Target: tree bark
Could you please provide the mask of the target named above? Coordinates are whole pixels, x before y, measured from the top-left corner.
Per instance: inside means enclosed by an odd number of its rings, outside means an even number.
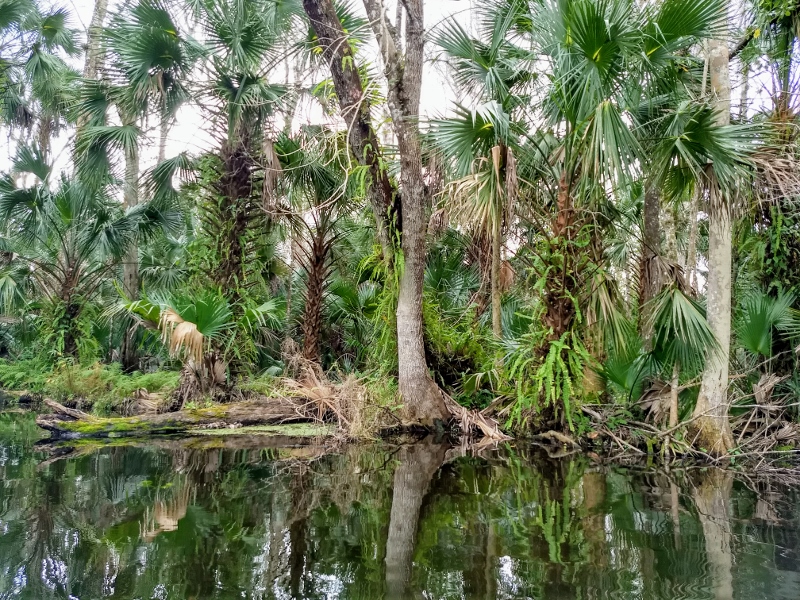
[[[328,63],[340,107],[340,113],[347,125],[349,146],[357,162],[369,168],[371,180],[367,193],[374,213],[377,233],[385,260],[391,264],[394,255],[392,233],[395,224],[394,203],[395,192],[380,152],[380,144],[372,124],[369,101],[364,93],[360,76],[348,38],[336,13],[332,0],[303,0],[303,6],[323,52],[323,59]]]
[[[699,192],[695,191],[689,204],[689,234],[687,247],[686,266],[689,272],[688,277],[688,282],[690,289],[695,290],[697,287],[697,246],[698,224],[697,218],[698,216]]]
[[[709,200],[709,241],[708,260],[709,270],[707,290],[707,310],[709,325],[719,345],[707,360],[694,413],[695,423],[696,443],[715,455],[724,455],[734,446],[728,416],[728,402],[727,397],[731,323],[732,255],[732,221],[729,200],[712,181]],[[731,95],[728,48],[724,40],[711,40],[708,44],[708,58],[711,89],[718,113],[718,124],[723,125],[730,123],[730,111]]]
[[[503,334],[502,329],[502,292],[500,282],[501,268],[502,258],[501,254],[502,246],[502,224],[498,218],[493,224],[492,239],[491,278],[492,325],[493,334],[496,339],[501,339]]]
[[[394,475],[393,495],[386,549],[386,598],[401,600],[409,597],[407,591],[410,580],[420,512],[424,498],[428,491],[433,477],[444,461],[446,450],[444,445],[425,441],[420,443],[403,447],[400,451],[400,463]]]
[[[139,156],[138,147],[125,148],[125,174],[123,194],[124,209],[129,209],[139,204]],[[123,290],[128,299],[135,300],[139,298],[139,286],[138,243],[134,240],[127,249],[123,264]],[[123,369],[127,371],[135,369],[137,360],[135,344],[136,325],[132,325],[125,333],[121,350],[121,360]]]
[[[91,21],[87,32],[85,62],[83,72],[83,78],[92,80],[97,79],[98,75],[102,69],[103,65],[103,54],[100,45],[101,37],[108,6],[108,0],[95,0],[95,5]],[[79,115],[77,123],[76,139],[79,139],[81,132],[85,127],[87,123],[87,118],[83,115]]]
[[[399,387],[408,420],[431,428],[450,417],[439,388],[429,375],[423,343],[422,293],[426,254],[427,208],[430,201],[424,182],[418,124],[423,62],[424,25],[422,0],[407,0],[404,4],[406,15],[404,57],[399,54],[395,30],[388,25],[383,6],[371,0],[363,0],[383,58],[389,105],[400,156],[401,218],[399,225],[403,255],[396,317],[397,327]],[[349,126],[349,143],[358,160],[369,167],[372,175],[370,194],[378,223],[378,232],[387,258],[392,248],[388,236],[394,223],[394,191],[381,158],[377,137],[371,123],[369,109],[350,47],[331,0],[303,0],[303,5],[323,49],[323,55],[329,62],[342,113]]]
[[[677,263],[678,259],[676,215],[673,206],[668,206],[664,212],[663,229],[665,236],[665,244],[664,253],[667,259],[673,263]],[[676,426],[678,422],[679,406],[679,385],[680,365],[677,360],[673,366],[672,375],[670,381],[669,427],[672,428]]]
[[[160,122],[158,158],[158,162],[160,163],[165,160],[166,152],[166,147],[168,139],[168,136],[171,124],[171,117],[163,114],[160,117]]]
[[[87,79],[96,79],[102,67],[103,61],[103,57],[100,45],[100,40],[108,6],[108,0],[96,0],[92,17],[87,33],[86,51],[83,77]]]
[[[397,312],[399,387],[408,418],[429,428],[450,418],[440,390],[428,373],[424,347],[424,329],[422,303],[424,274],[426,259],[427,209],[431,202],[424,182],[419,130],[418,126],[424,55],[424,12],[422,0],[407,0],[403,3],[405,8],[405,56],[399,56],[397,40],[393,39],[394,31],[388,24],[382,5],[376,15],[376,0],[363,0],[382,52],[385,76],[388,84],[388,103],[398,146],[401,170],[400,178],[401,198],[403,267],[401,275]]]
[[[320,343],[322,324],[322,307],[325,289],[325,282],[328,276],[328,252],[329,246],[326,233],[326,227],[324,217],[313,232],[307,258],[308,262],[304,267],[307,275],[307,281],[304,314],[301,326],[303,334],[303,354],[306,359],[317,363],[321,363]]]
[[[651,350],[653,333],[652,322],[650,316],[651,302],[657,295],[661,285],[661,276],[658,259],[661,253],[660,198],[658,189],[653,186],[648,185],[644,195],[643,226],[642,247],[640,261],[639,327],[640,334],[647,350]]]

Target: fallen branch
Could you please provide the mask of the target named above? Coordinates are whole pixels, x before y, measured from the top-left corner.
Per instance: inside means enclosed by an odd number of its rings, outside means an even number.
[[[245,426],[272,425],[315,421],[312,415],[305,415],[297,412],[297,404],[286,398],[277,398],[218,405],[209,408],[189,409],[168,413],[115,418],[100,418],[66,407],[47,398],[44,402],[54,412],[40,415],[35,419],[38,426],[50,432],[53,438],[65,439],[120,437],[131,437],[183,433],[190,433],[194,430],[214,428],[218,429]]]

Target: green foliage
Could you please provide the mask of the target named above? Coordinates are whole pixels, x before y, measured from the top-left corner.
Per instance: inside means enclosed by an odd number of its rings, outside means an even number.
[[[574,417],[579,411],[581,402],[592,394],[583,387],[586,370],[594,365],[594,361],[577,334],[572,331],[565,332],[560,339],[546,340],[547,332],[539,330],[527,334],[514,344],[506,358],[509,380],[515,384],[516,397],[509,412],[508,425],[521,427],[535,425],[535,420],[543,417],[562,421],[567,424],[570,430],[574,430]]]
[[[746,350],[751,353],[765,358],[772,358],[774,351],[773,335],[777,332],[786,337],[797,338],[800,333],[800,313],[793,308],[797,298],[791,293],[779,292],[775,297],[767,295],[764,291],[755,291],[747,294],[741,299],[734,325],[737,342]]]
[[[144,390],[152,394],[168,394],[178,385],[179,372],[161,370],[150,373],[135,372],[130,374],[123,373],[119,364],[105,365],[98,363],[82,365],[68,361],[59,361],[55,365],[36,359],[9,362],[0,358],[0,387],[10,390],[28,391],[41,394],[62,403],[80,402],[84,407],[94,407],[95,411],[106,412],[118,408],[138,390]]]

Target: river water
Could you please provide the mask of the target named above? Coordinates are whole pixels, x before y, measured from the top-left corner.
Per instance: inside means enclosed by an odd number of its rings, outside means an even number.
[[[548,599],[796,599],[800,597],[800,492],[778,482],[753,481],[722,471],[645,472],[597,464],[584,456],[551,461],[523,443],[470,453],[428,442],[411,446],[353,446],[330,454],[317,447],[230,449],[207,440],[201,449],[175,440],[140,446],[77,447],[56,452],[34,444],[39,434],[30,415],[0,413],[0,599],[236,599],[523,598]]]

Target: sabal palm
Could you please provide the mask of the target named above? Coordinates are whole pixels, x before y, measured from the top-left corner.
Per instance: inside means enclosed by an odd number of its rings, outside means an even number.
[[[76,162],[80,176],[97,184],[105,186],[110,154],[115,152],[123,154],[125,164],[123,192],[124,205],[129,208],[139,204],[140,161],[139,156],[140,126],[151,112],[156,112],[164,123],[168,121],[187,96],[184,79],[191,67],[196,54],[193,43],[180,37],[176,25],[160,0],[143,0],[125,7],[113,17],[103,36],[108,65],[103,81],[86,80],[77,109],[86,126],[78,133]],[[139,282],[137,245],[132,243],[126,260],[123,285],[127,294],[134,296],[138,294]],[[117,124],[109,124],[114,112],[119,120]]]
[[[532,78],[529,64],[522,48],[515,44],[514,36],[519,20],[526,12],[525,2],[491,2],[475,15],[481,24],[481,37],[475,39],[455,20],[446,21],[435,38],[452,69],[455,83],[479,105],[473,111],[457,104],[454,117],[434,122],[433,141],[449,161],[455,180],[447,189],[444,201],[446,210],[461,224],[491,242],[491,260],[490,273],[493,332],[497,338],[502,337],[500,270],[503,241],[503,228],[508,225],[516,191],[515,156],[524,127],[515,121],[524,105],[524,87]]]
[[[112,276],[130,240],[143,224],[142,214],[136,212],[122,213],[118,204],[74,181],[62,180],[54,191],[42,184],[29,188],[16,188],[6,179],[0,198],[0,212],[5,221],[2,242],[6,250],[14,253],[14,263],[26,266],[29,283],[26,287],[32,298],[41,299],[49,313],[61,316],[52,327],[58,353],[73,355],[78,351],[79,336],[78,323],[87,304],[95,298],[100,287]]]
[[[291,203],[289,225],[299,237],[296,249],[300,251],[300,265],[306,276],[306,289],[304,313],[301,322],[304,340],[303,351],[306,358],[317,362],[321,360],[320,346],[322,330],[322,312],[329,280],[334,268],[332,253],[333,246],[338,237],[338,222],[344,214],[353,210],[358,188],[357,178],[347,178],[346,151],[345,141],[342,136],[323,128],[309,127],[293,137],[282,135],[274,146],[282,168],[281,175]]]
[[[38,123],[38,139],[40,150],[44,155],[48,155],[51,138],[67,121],[67,110],[78,74],[64,59],[76,56],[78,52],[75,30],[70,27],[70,14],[63,8],[46,9],[33,2],[14,0],[3,3],[0,13],[0,60],[3,66],[3,75],[0,81],[0,95],[2,99],[2,120],[13,128],[30,129]]]

